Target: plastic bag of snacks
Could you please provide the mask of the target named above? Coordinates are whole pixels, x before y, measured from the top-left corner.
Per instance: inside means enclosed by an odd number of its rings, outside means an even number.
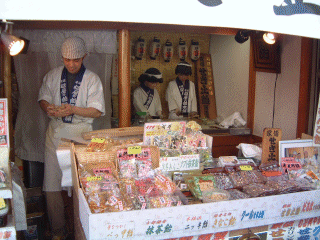
[[[202,191],[211,190],[216,188],[216,186],[214,176],[210,175],[192,175],[194,176],[186,177],[186,179],[187,183],[190,190],[194,196],[200,199],[202,199]]]
[[[230,200],[243,199],[249,198],[251,197],[247,194],[240,191],[236,189],[228,189],[227,191],[229,192],[230,196]]]
[[[137,210],[139,210],[150,209],[151,207],[149,199],[142,195],[136,195],[132,200],[134,209]]]
[[[230,199],[230,195],[228,191],[219,189],[211,189],[213,190],[208,190],[202,191],[202,201],[205,203],[216,202],[221,201],[225,201]]]
[[[159,189],[165,194],[172,194],[176,191],[176,187],[175,185],[170,178],[167,177],[160,173],[157,173],[156,177],[155,175],[155,186]]]
[[[179,197],[170,195],[161,195],[163,196],[153,197],[149,197],[149,201],[150,201],[151,208],[161,208],[166,207],[177,206],[181,205],[181,201],[180,201]]]
[[[251,196],[252,197],[257,197],[273,195],[276,193],[276,190],[273,188],[264,184],[258,183],[251,183],[253,184],[245,185],[243,188],[243,192]]]

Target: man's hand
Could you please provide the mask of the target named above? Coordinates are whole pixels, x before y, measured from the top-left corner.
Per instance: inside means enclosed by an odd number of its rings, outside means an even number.
[[[69,104],[62,104],[61,106],[57,107],[56,108],[54,112],[54,117],[64,117],[74,114],[73,107],[75,107]]]

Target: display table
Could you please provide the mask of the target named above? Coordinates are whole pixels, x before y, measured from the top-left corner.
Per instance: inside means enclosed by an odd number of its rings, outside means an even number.
[[[72,172],[75,197],[79,207],[75,203],[75,213],[79,212],[79,217],[86,239],[121,239],[125,238],[136,239],[165,239],[206,234],[224,231],[228,231],[272,224],[297,220],[305,218],[312,218],[320,216],[320,190],[287,194],[256,198],[209,203],[152,209],[121,212],[92,214],[78,180],[77,164],[74,152],[71,153],[72,163]]]

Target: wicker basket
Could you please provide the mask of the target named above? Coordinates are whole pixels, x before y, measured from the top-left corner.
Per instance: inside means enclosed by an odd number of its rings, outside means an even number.
[[[134,145],[122,145],[113,147],[111,151],[105,152],[87,152],[86,150],[86,146],[82,145],[75,145],[75,154],[79,163],[82,164],[93,164],[101,162],[101,163],[106,162],[111,162],[115,165],[116,169],[118,169],[117,158],[117,151],[120,149],[128,148],[130,146],[136,146]],[[154,169],[159,167],[160,151],[160,149],[156,146],[141,146],[141,148],[150,148],[152,163],[152,168]]]
[[[98,138],[114,137],[133,136],[142,136],[144,132],[144,127],[125,127],[123,128],[114,128],[108,129],[98,130],[87,132],[82,133],[82,135],[83,139],[88,140],[90,140],[95,137]]]

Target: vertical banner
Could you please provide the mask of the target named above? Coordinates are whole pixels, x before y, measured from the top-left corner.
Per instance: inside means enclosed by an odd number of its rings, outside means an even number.
[[[9,138],[8,119],[8,112],[7,99],[0,99],[0,147],[6,146],[4,147],[9,147]]]
[[[216,102],[213,76],[212,67],[211,55],[202,53],[201,52],[200,57],[196,63],[196,71],[195,75],[197,91],[198,99],[198,108],[199,114],[201,118],[214,119],[217,117]]]
[[[118,86],[118,55],[116,54],[113,55],[112,70],[112,77],[111,81],[112,91],[112,95],[118,95],[119,91]]]
[[[282,132],[281,129],[271,128],[265,128],[263,132],[262,145],[262,163],[267,163],[272,161],[276,161],[279,162],[279,140],[280,142],[282,136]]]

